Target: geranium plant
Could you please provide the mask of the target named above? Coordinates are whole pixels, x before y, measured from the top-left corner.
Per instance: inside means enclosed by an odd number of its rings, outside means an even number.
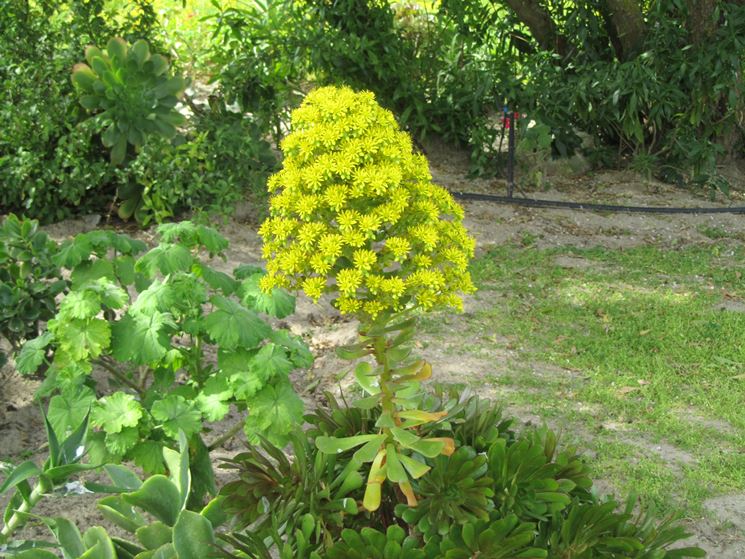
[[[315,301],[329,293],[337,310],[360,319],[359,343],[341,349],[340,355],[351,360],[372,356],[375,361],[361,360],[354,369],[357,382],[368,395],[355,403],[360,408],[382,407],[375,433],[342,438],[320,437],[316,442],[320,450],[332,454],[357,448],[353,459],[360,465],[371,462],[363,505],[370,511],[380,507],[382,484],[386,479],[396,483],[411,507],[417,504],[410,480],[423,476],[429,469],[422,458],[453,453],[453,439],[421,437],[417,427],[438,420],[442,414],[417,409],[419,383],[432,375],[428,362],[412,356],[410,346],[419,312],[442,308],[462,309],[461,294],[474,291],[467,267],[475,245],[462,224],[463,211],[446,190],[432,182],[426,157],[414,153],[409,135],[399,130],[393,115],[379,106],[371,92],[357,93],[348,88],[325,87],[313,91],[292,115],[292,132],[283,140],[284,168],[269,179],[270,215],[261,228],[268,274],[260,281],[264,291],[280,287],[300,289]]]
[[[201,436],[205,424],[222,420],[233,406],[240,410],[251,409],[242,428],[254,443],[262,436],[283,445],[303,415],[303,403],[293,389],[288,376],[292,370],[312,364],[312,356],[305,345],[287,331],[273,329],[258,313],[281,318],[294,311],[294,298],[280,289],[264,294],[257,285],[264,272],[251,266],[242,266],[229,275],[210,266],[207,256],[222,256],[229,242],[212,228],[187,222],[160,225],[160,243],[135,260],[134,255],[146,248],[143,243],[102,230],[83,234],[61,245],[58,261],[71,270],[71,290],[61,301],[56,316],[48,322],[48,331],[26,343],[16,359],[19,372],[33,373],[43,364],[48,365],[39,396],[50,396],[49,422],[61,438],[91,409],[91,425],[99,429],[88,438],[91,459],[99,463],[132,460],[149,473],[162,473],[167,467],[162,458],[163,447],[174,447],[179,432],[186,433],[200,463],[195,463],[199,474],[210,474],[211,468]],[[104,374],[108,385],[121,389],[105,393],[93,376],[94,368]],[[195,486],[214,492],[211,476],[195,478]],[[241,429],[239,425],[212,443],[213,448]]]

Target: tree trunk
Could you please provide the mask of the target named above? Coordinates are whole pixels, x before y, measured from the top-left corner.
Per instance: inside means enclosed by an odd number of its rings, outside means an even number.
[[[563,37],[558,35],[553,21],[548,11],[540,4],[538,0],[505,0],[505,2],[515,13],[518,17],[529,29],[533,37],[543,49],[550,51],[556,52],[562,56],[566,56],[566,42]]]
[[[687,26],[692,44],[698,46],[706,42],[715,33],[717,26],[717,22],[714,18],[714,12],[719,0],[687,0],[688,14]]]
[[[601,10],[612,45],[616,53],[617,58],[621,61],[631,60],[642,51],[646,34],[646,27],[641,6],[638,0],[601,0]]]

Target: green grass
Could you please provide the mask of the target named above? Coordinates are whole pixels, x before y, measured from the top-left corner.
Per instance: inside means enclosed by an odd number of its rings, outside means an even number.
[[[621,250],[564,248],[541,251],[533,247],[498,246],[475,261],[472,267],[474,279],[482,291],[479,309],[465,321],[470,344],[459,344],[459,351],[488,350],[489,346],[504,348],[506,338],[511,347],[520,348],[520,359],[489,379],[495,384],[510,387],[510,403],[566,428],[564,437],[594,451],[594,473],[625,493],[633,489],[665,510],[684,508],[689,514],[700,514],[702,501],[715,494],[745,491],[745,313],[717,308],[724,301],[745,301],[745,284],[741,275],[745,262],[744,247],[723,242],[671,250],[648,247]],[[530,364],[555,364],[569,373],[536,377]],[[426,327],[435,336],[446,340],[448,327],[429,320]],[[477,336],[492,331],[496,336]]]

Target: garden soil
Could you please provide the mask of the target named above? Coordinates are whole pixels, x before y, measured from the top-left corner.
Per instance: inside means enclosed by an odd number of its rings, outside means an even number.
[[[516,242],[540,248],[562,246],[623,248],[651,244],[673,249],[688,244],[714,242],[705,233],[712,230],[745,243],[745,216],[732,214],[706,215],[674,215],[636,214],[526,208],[471,201],[464,202],[467,225],[481,253],[491,245]],[[543,181],[551,186],[541,189],[521,187],[529,196],[547,199],[650,206],[705,206],[745,205],[742,195],[735,194],[732,199],[711,201],[706,192],[695,192],[652,181],[627,172],[607,171],[573,176],[559,168],[546,168]],[[295,383],[309,407],[321,403],[325,391],[339,392],[350,380],[338,378],[347,365],[336,357],[333,349],[355,339],[356,323],[338,315],[328,304],[313,305],[301,296],[296,314],[277,323],[304,337],[317,356],[312,369],[295,373]],[[45,436],[38,405],[33,398],[39,379],[20,377],[9,363],[0,373],[0,459],[16,462],[29,459],[41,462],[45,456]],[[420,351],[432,362],[437,380],[480,385],[479,393],[503,402],[507,414],[513,415],[521,426],[540,424],[542,420],[527,408],[510,405],[509,392],[496,384],[478,380],[512,368],[521,358],[517,349],[490,350],[465,356],[422,337]],[[686,520],[687,529],[694,534],[689,543],[704,547],[714,559],[745,558],[745,495],[716,495],[706,502],[707,517]],[[435,181],[452,190],[504,194],[504,181],[465,179],[466,163],[461,155],[431,145],[428,151]],[[217,266],[228,271],[240,264],[260,262],[260,240],[251,207],[239,208],[238,217],[219,227],[231,242],[226,261]],[[40,514],[68,516],[82,527],[105,523],[95,509],[96,495],[82,493],[79,483],[68,486],[66,495],[56,495],[42,501],[37,510]],[[487,307],[493,299],[510,295],[488,291],[467,298],[465,314],[449,319],[450,344],[457,347],[462,324],[474,309]],[[652,442],[624,434],[635,444],[663,457],[673,469],[683,467],[692,457],[668,443]],[[70,220],[47,227],[46,231],[58,241],[95,227],[103,219],[93,216],[84,219]],[[581,375],[543,363],[519,363],[537,375]],[[240,451],[244,444],[241,438],[234,438],[215,453],[215,463]],[[235,413],[205,436],[209,444],[241,419]],[[555,263],[563,267],[587,267],[599,265],[581,258],[562,256]],[[119,226],[128,233],[149,242],[154,239],[154,232]],[[23,537],[47,537],[41,526],[26,526]],[[601,479],[597,485],[601,491],[613,490],[611,483]],[[220,482],[230,479],[230,471],[217,469]],[[736,180],[744,175],[735,167]]]

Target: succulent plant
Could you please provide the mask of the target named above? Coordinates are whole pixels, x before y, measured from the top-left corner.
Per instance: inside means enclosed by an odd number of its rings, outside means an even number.
[[[302,528],[306,538],[315,544],[322,542],[329,543],[344,527],[345,518],[358,514],[358,503],[352,493],[365,485],[360,472],[349,468],[335,456],[324,454],[317,450],[305,434],[296,434],[291,437],[292,458],[288,458],[281,449],[264,440],[257,445],[227,461],[222,467],[237,470],[238,479],[226,484],[221,491],[226,511],[235,518],[234,522],[241,527],[250,526],[250,531],[256,533],[294,534],[295,528]],[[313,523],[311,531],[307,529],[307,516],[310,512]]]
[[[552,515],[569,505],[575,492],[586,494],[592,484],[586,466],[577,456],[570,452],[556,453],[556,438],[550,431],[543,429],[525,435],[517,442],[510,444],[504,439],[497,440],[488,451],[489,475],[494,479],[495,500],[497,508],[505,514],[513,511],[521,520],[546,520]]]
[[[177,127],[186,121],[176,107],[179,97],[183,92],[187,83],[182,77],[169,75],[169,61],[160,54],[151,54],[147,41],[140,40],[131,45],[120,38],[113,38],[108,42],[105,51],[92,45],[86,49],[85,56],[87,63],[79,63],[73,68],[72,81],[78,92],[81,105],[93,114],[104,131],[101,136],[103,144],[110,149],[111,164],[120,165],[126,161],[128,144],[137,147],[141,146],[149,135],[158,135],[170,139],[176,135]],[[120,218],[128,219],[141,207],[143,187],[135,183],[128,183],[119,188],[118,196],[123,201],[119,209]]]
[[[428,559],[475,559],[479,558],[498,559],[540,559],[548,556],[546,551],[532,546],[537,531],[534,523],[520,521],[516,516],[511,514],[503,518],[484,521],[472,521],[462,525],[454,525],[447,534],[430,538],[425,547]]]
[[[641,511],[635,519],[633,511],[637,499],[632,495],[624,506],[611,499],[601,502],[580,502],[576,499],[560,514],[555,515],[549,523],[542,523],[536,545],[548,550],[549,559],[589,558],[660,559],[680,559],[688,557],[705,557],[706,553],[698,548],[691,547],[668,549],[670,545],[689,536],[682,527],[673,523],[673,518],[669,517],[657,523],[650,511]]]
[[[105,146],[111,148],[111,162],[118,165],[124,160],[127,143],[137,146],[142,145],[147,134],[157,134],[170,138],[175,135],[177,126],[184,122],[184,117],[174,108],[186,84],[182,77],[168,75],[169,64],[166,58],[158,54],[151,54],[147,41],[140,40],[131,45],[120,38],[111,38],[104,51],[94,46],[87,47],[85,54],[87,64],[79,63],[73,69],[72,80],[80,95],[80,103],[88,110],[95,113],[100,122],[108,126],[102,137]]]
[[[327,550],[323,559],[425,559],[426,556],[419,543],[416,539],[406,536],[405,531],[399,525],[392,525],[387,529],[385,534],[371,528],[364,528],[359,532],[347,529],[342,532],[341,539]],[[313,554],[310,559],[322,559],[319,555]]]
[[[478,520],[488,520],[490,511],[494,509],[492,479],[487,476],[488,466],[486,456],[469,447],[461,447],[449,457],[441,456],[434,459],[432,470],[418,481],[415,488],[420,496],[418,507],[397,506],[397,512],[408,524],[416,525],[423,534],[439,533],[446,534],[452,525]]]
[[[124,531],[133,534],[134,538],[130,540],[112,536],[101,526],[92,526],[82,536],[74,523],[62,517],[40,517],[53,533],[65,559],[113,559],[117,558],[202,559],[217,557],[219,550],[214,528],[226,520],[221,510],[219,500],[213,500],[198,513],[186,508],[191,489],[188,443],[185,435],[180,433],[180,452],[164,448],[164,456],[170,470],[170,476],[154,475],[143,481],[124,466],[108,465],[104,467],[112,482],[112,486],[90,485],[100,492],[116,493],[99,500],[97,506],[105,518]],[[20,559],[57,559],[57,554],[41,549],[30,549],[16,556]]]
[[[485,452],[498,438],[513,440],[514,434],[510,429],[513,420],[504,418],[502,409],[496,402],[480,397],[468,386],[456,385],[435,385],[433,393],[426,396],[421,408],[433,410],[446,410],[447,414],[439,421],[423,425],[420,432],[440,436],[451,436],[459,445],[472,447],[478,452]]]

